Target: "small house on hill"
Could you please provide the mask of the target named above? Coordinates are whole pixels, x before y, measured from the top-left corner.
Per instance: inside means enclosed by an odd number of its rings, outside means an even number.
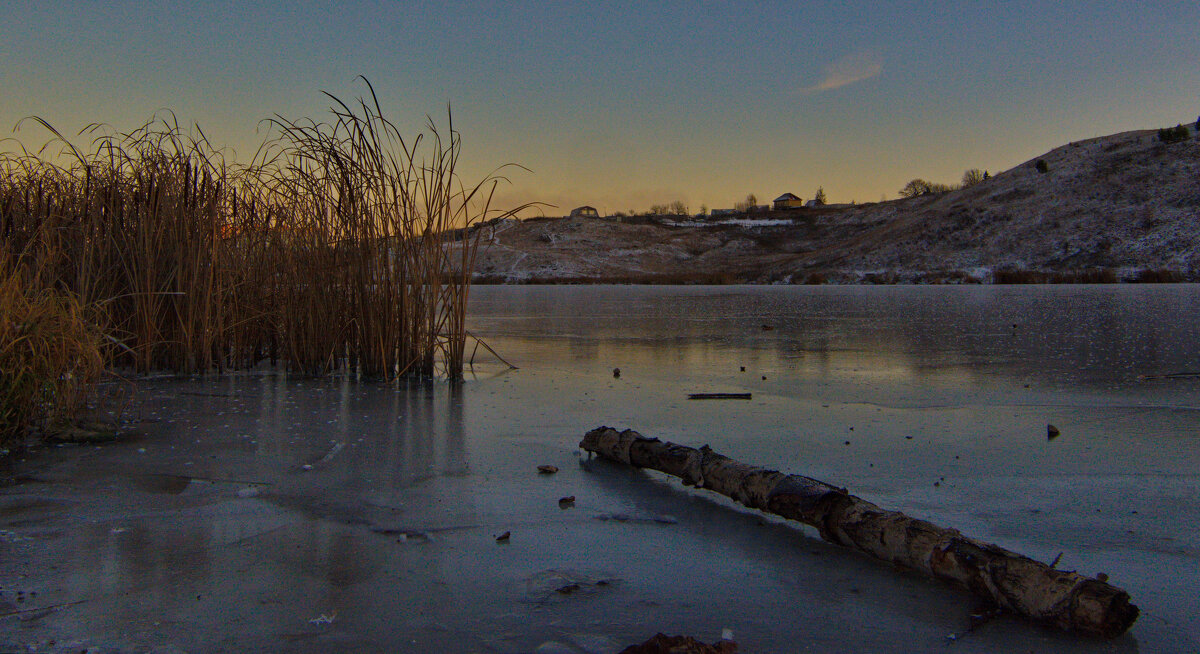
[[[804,207],[803,199],[789,192],[778,197],[773,200],[773,210],[781,210]]]
[[[574,218],[578,217],[587,218],[595,218],[599,216],[597,209],[590,206],[583,206],[575,208],[571,211],[569,217]]]

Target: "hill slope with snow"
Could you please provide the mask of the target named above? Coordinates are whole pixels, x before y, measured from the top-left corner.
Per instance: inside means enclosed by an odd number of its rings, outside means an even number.
[[[571,218],[510,221],[483,226],[475,272],[477,281],[512,282],[622,281],[655,283],[734,282],[990,281],[1019,278],[1022,273],[1065,278],[1086,274],[1107,279],[1163,278],[1200,280],[1200,138],[1191,128],[1186,142],[1160,143],[1154,130],[1134,131],[1068,144],[970,187],[939,194],[873,204],[753,214],[722,219],[658,218],[623,219]],[[1046,172],[1038,172],[1036,161],[1044,160]]]

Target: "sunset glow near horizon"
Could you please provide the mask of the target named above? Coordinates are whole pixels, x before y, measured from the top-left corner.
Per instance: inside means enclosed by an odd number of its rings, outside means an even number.
[[[272,116],[326,120],[330,103],[321,90],[347,100],[368,92],[357,76],[371,80],[386,115],[407,135],[421,131],[428,115],[443,126],[448,104],[463,139],[463,177],[473,182],[502,164],[517,163],[533,171],[509,170],[500,205],[538,200],[555,206],[542,211],[557,216],[586,203],[606,214],[681,200],[691,208],[729,208],[753,192],[762,204],[787,191],[808,199],[822,186],[831,202],[890,200],[913,177],[952,184],[970,167],[999,172],[1068,142],[1118,132],[1194,122],[1200,113],[1200,4],[1192,2],[1097,2],[861,3],[603,3],[545,2],[420,4],[396,2],[254,6],[219,3],[8,3],[0,33],[0,132],[39,147],[48,135],[30,122],[12,135],[18,120],[34,114],[72,135],[93,121],[129,130],[166,107],[187,123],[198,123],[214,144],[233,147],[236,159],[248,158],[265,136],[261,121]]]

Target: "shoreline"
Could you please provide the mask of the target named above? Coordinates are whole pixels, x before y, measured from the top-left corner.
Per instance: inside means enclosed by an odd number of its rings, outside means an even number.
[[[902,271],[894,270],[861,272],[839,271],[813,271],[806,274],[766,278],[749,274],[717,273],[671,273],[628,275],[513,277],[479,274],[472,280],[472,285],[488,286],[521,285],[811,285],[1048,285],[1097,284],[1179,284],[1200,283],[1200,271],[1188,270],[1131,268],[1097,268],[1068,271],[1056,270],[1022,269],[975,271],[956,270],[942,271]]]

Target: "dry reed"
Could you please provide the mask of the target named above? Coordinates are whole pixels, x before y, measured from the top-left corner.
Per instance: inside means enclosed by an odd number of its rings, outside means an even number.
[[[83,404],[103,370],[105,341],[88,309],[71,294],[42,286],[36,278],[38,272],[14,263],[10,257],[0,255],[0,450],[19,447],[26,432],[32,428],[46,428],[73,415]]]
[[[383,114],[369,82],[370,96],[348,104],[331,95],[331,121],[269,119],[273,135],[246,165],[229,164],[198,127],[183,131],[172,114],[162,114],[129,133],[92,125],[79,132],[92,140],[84,152],[39,118],[54,138],[39,151],[0,152],[0,252],[39,271],[37,289],[59,289],[77,297],[82,306],[103,307],[103,330],[119,343],[113,363],[142,371],[210,372],[252,366],[265,359],[284,358],[291,369],[315,375],[346,368],[374,378],[393,379],[401,375],[461,377],[465,339],[465,313],[478,236],[465,228],[488,219],[512,215],[524,207],[501,212],[491,208],[494,189],[503,178],[493,173],[471,187],[457,173],[462,141],[451,120],[443,132],[430,120],[425,131],[409,142]]]

